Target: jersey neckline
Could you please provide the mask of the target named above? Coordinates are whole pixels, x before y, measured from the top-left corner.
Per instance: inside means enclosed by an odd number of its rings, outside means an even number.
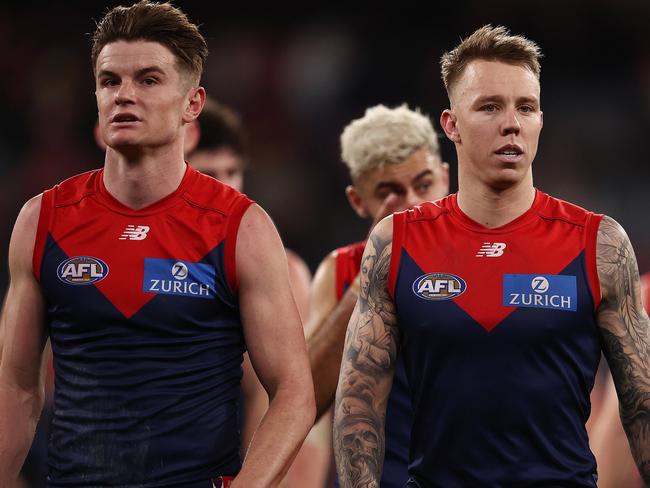
[[[535,196],[531,207],[522,214],[511,221],[501,226],[493,228],[489,228],[479,223],[472,219],[463,212],[458,205],[457,200],[457,193],[452,194],[450,199],[451,209],[451,214],[466,228],[475,232],[490,234],[502,234],[514,231],[526,225],[535,219],[541,210],[545,207],[548,200],[547,195],[535,188]]]
[[[110,209],[121,214],[143,216],[158,213],[167,209],[177,204],[179,198],[186,190],[196,171],[192,169],[190,165],[186,163],[186,167],[183,177],[178,187],[171,193],[151,204],[139,209],[134,209],[118,201],[106,188],[103,180],[104,168],[100,169],[97,174],[97,178],[95,184],[97,194],[101,203]]]

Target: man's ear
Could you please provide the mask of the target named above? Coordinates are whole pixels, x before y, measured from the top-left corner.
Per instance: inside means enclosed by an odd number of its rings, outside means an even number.
[[[369,216],[368,212],[360,196],[358,191],[354,185],[347,185],[345,192],[350,205],[357,214],[359,216],[362,218],[368,218]]]
[[[190,89],[189,96],[183,114],[183,120],[186,124],[198,118],[205,104],[206,98],[206,93],[204,87],[195,87]]]
[[[455,143],[460,143],[461,141],[460,135],[458,131],[457,123],[457,119],[455,114],[452,109],[445,109],[442,113],[440,119],[440,124],[448,139]]]

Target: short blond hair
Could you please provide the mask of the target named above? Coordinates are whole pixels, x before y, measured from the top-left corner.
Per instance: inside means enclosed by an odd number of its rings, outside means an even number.
[[[344,130],[341,136],[341,155],[343,162],[347,165],[353,182],[357,181],[360,176],[369,171],[387,164],[397,164],[402,162],[417,150],[424,148],[434,155],[439,155],[439,147],[438,138],[428,117],[422,114],[418,109],[412,110],[405,104],[395,108],[389,108],[380,104],[367,109],[363,117],[352,121]]]
[[[443,54],[440,61],[442,78],[448,94],[452,85],[462,74],[471,60],[480,59],[490,61],[500,61],[505,63],[526,66],[539,80],[541,67],[538,59],[542,56],[540,47],[533,41],[519,35],[511,35],[508,29],[503,26],[492,27],[488,24],[476,30],[468,37],[462,40],[460,44],[452,50]]]

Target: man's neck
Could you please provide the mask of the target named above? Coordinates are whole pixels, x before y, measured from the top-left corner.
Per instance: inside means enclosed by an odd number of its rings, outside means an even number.
[[[459,189],[457,197],[458,206],[467,216],[476,222],[488,228],[495,228],[505,225],[519,217],[532,207],[535,197],[535,192],[531,175],[517,184],[504,189],[498,189],[492,188],[480,182],[472,182],[475,184],[462,184],[459,180]]]
[[[182,153],[182,147],[178,148],[169,147],[162,151],[154,151],[147,153],[135,153],[131,154],[107,148],[104,169],[103,181],[106,189],[114,198],[127,207],[134,209],[139,209],[155,203],[175,191],[182,181],[186,168]]]

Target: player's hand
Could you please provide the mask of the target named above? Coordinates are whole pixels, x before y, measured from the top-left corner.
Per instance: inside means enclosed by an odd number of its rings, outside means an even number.
[[[369,234],[376,224],[386,217],[397,211],[405,210],[407,208],[404,197],[394,193],[390,193],[384,200],[382,205],[377,212],[370,227]],[[360,277],[358,273],[355,278],[351,283],[349,289],[358,296],[360,292]]]

